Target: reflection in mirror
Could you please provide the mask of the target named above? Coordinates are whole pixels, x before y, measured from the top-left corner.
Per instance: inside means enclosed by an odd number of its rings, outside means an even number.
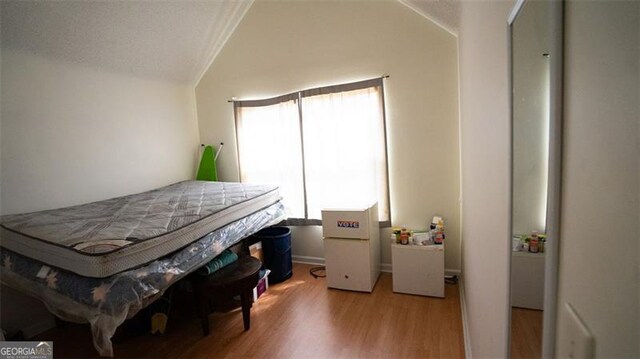
[[[541,358],[542,341],[546,227],[549,144],[550,91],[549,40],[549,1],[527,1],[521,9],[512,25],[511,33],[512,39],[512,84],[513,88],[512,117],[512,215],[511,302],[512,307],[511,320],[511,358]]]

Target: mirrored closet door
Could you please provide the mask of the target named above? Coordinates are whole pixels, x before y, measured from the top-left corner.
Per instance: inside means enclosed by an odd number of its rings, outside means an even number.
[[[561,60],[561,39],[556,22],[561,20],[556,11],[561,10],[561,1],[519,1],[509,21],[511,74],[511,132],[511,236],[509,244],[511,248],[511,295],[510,352],[511,358],[536,358],[547,357],[543,353],[543,337],[547,337],[550,323],[548,310],[555,306],[555,288],[556,275],[555,271],[557,240],[557,194],[559,190],[559,180],[555,162],[559,159],[559,101],[555,101],[561,81],[556,63]]]

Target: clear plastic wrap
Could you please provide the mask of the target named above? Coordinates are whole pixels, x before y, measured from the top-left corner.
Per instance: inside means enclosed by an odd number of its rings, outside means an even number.
[[[1,250],[2,262],[0,279],[2,283],[27,293],[41,300],[53,314],[67,321],[82,323],[89,322],[92,330],[94,346],[101,356],[113,356],[113,349],[111,339],[119,325],[158,298],[174,283],[200,267],[234,244],[265,227],[280,222],[284,217],[284,206],[279,202],[262,210],[234,222],[219,229],[178,251],[141,267],[116,274],[106,278],[90,278],[49,266],[5,249]]]

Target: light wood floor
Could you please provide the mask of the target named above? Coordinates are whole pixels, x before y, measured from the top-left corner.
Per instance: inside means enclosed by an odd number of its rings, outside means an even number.
[[[191,315],[171,320],[168,333],[162,336],[143,335],[125,338],[114,345],[115,357],[156,357],[189,358],[238,357],[273,358],[425,358],[429,357],[464,358],[464,349],[458,285],[446,285],[446,299],[432,298],[392,293],[391,274],[382,274],[372,294],[327,289],[324,278],[315,279],[308,274],[310,266],[294,263],[294,276],[281,284],[274,285],[253,305],[251,316],[251,330],[244,332],[240,310],[210,315],[211,335],[204,337],[201,332],[199,320]],[[87,326],[68,325],[40,335],[38,340],[53,340],[56,357],[84,357],[95,356]]]
[[[512,314],[511,319],[512,323],[511,330],[511,359],[520,358],[541,358],[543,315],[543,311],[518,308],[512,308]]]

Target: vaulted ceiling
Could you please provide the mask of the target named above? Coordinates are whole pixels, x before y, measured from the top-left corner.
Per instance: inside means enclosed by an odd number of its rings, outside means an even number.
[[[193,84],[197,83],[251,5],[254,0],[164,1],[28,1],[7,0],[0,1],[1,25],[1,44],[3,48],[32,53],[46,57],[113,70],[139,76]],[[459,13],[457,0],[399,0],[404,4],[443,27],[453,34],[457,33]]]
[[[146,77],[189,83],[194,83],[199,79],[235,28],[251,4],[252,0],[235,1],[1,1],[1,33],[2,47],[38,54],[47,57],[85,64]]]

